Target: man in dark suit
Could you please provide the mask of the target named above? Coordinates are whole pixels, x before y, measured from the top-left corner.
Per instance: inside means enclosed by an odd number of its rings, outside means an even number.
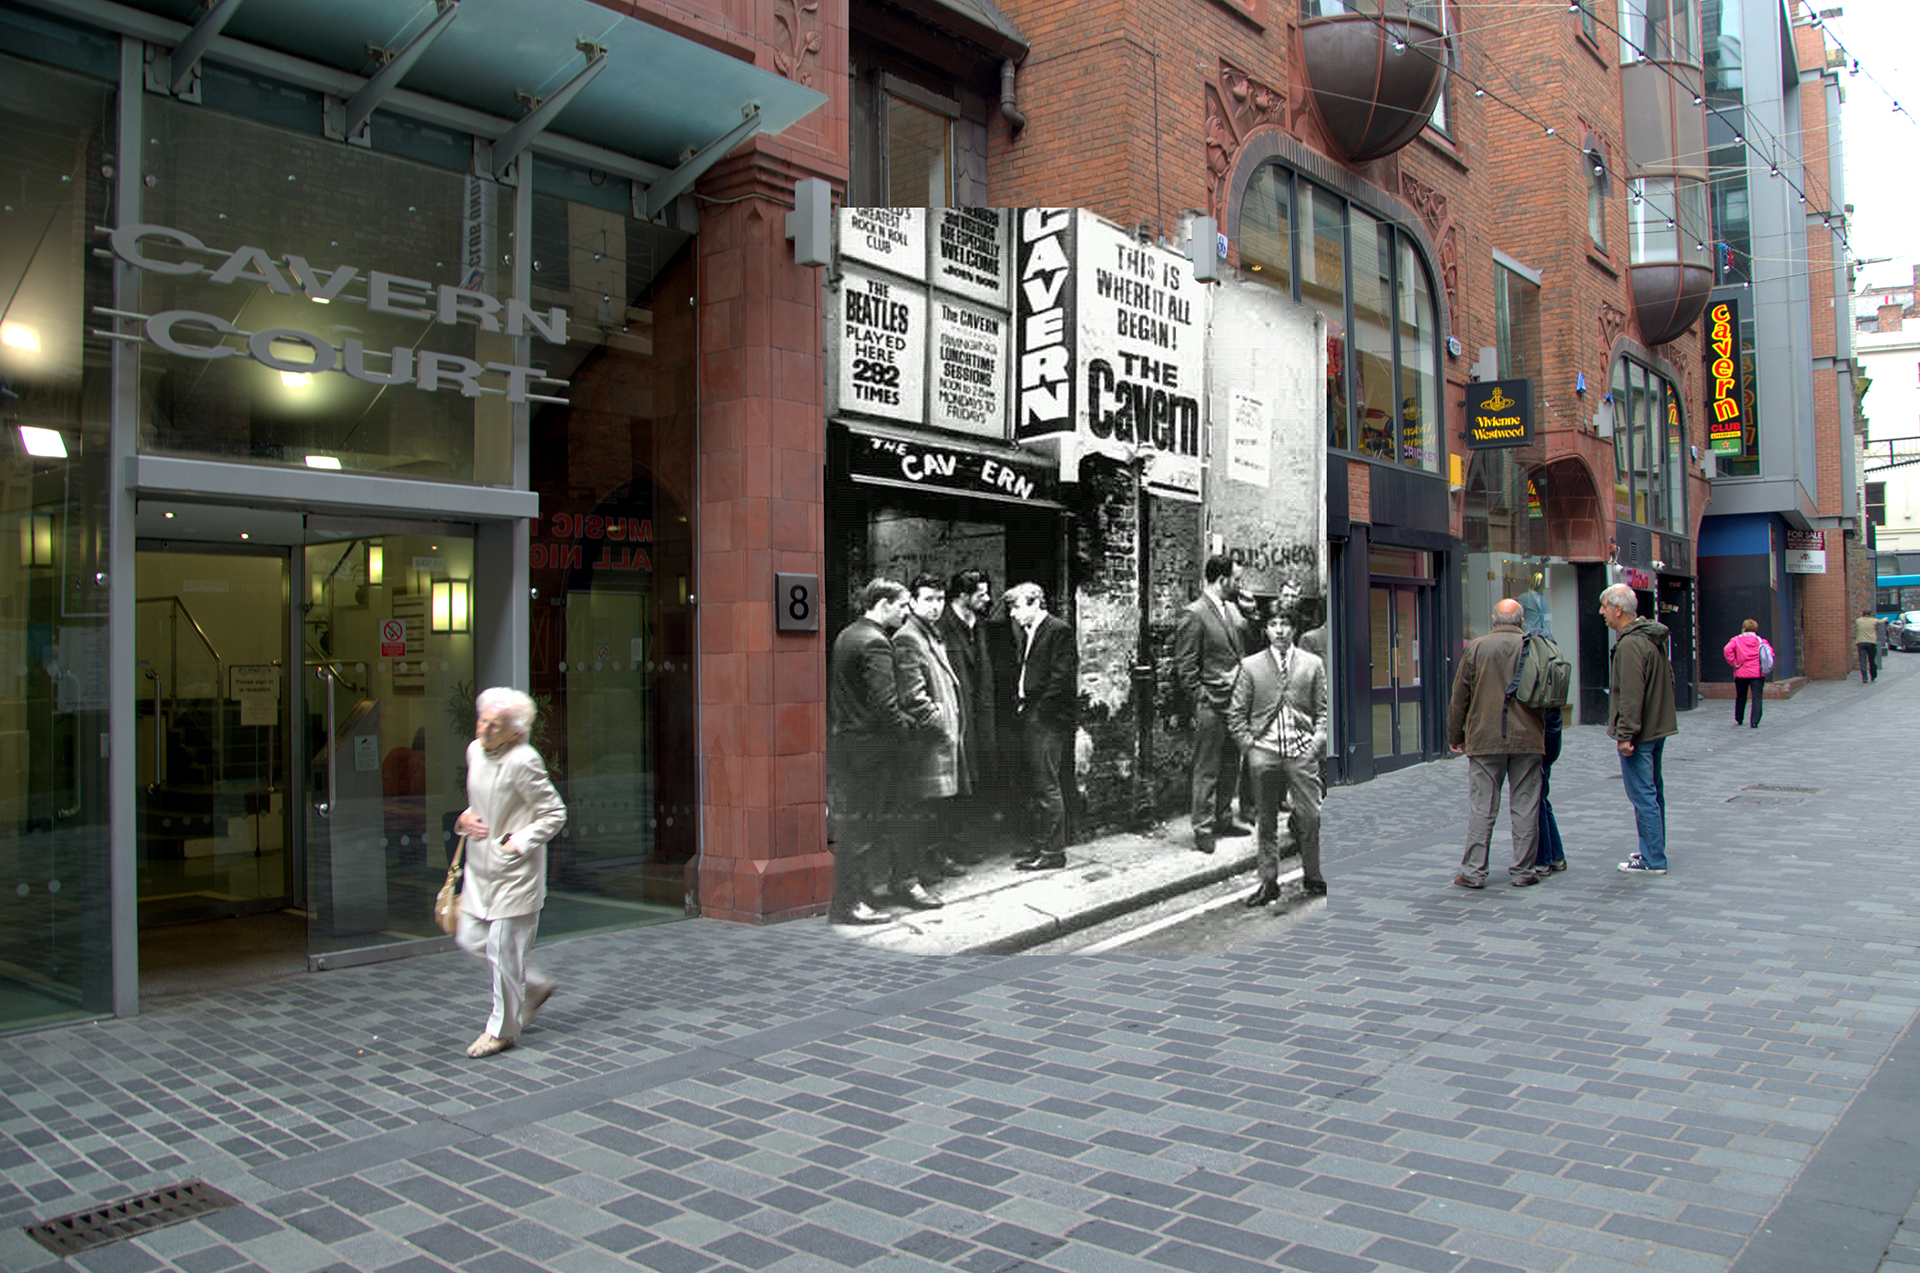
[[[979,859],[978,837],[988,818],[983,817],[999,777],[996,761],[996,714],[994,670],[990,653],[987,621],[993,603],[989,576],[975,568],[955,573],[946,588],[946,605],[939,618],[938,629],[959,686],[961,710],[961,762],[965,793],[953,801],[953,830],[948,851],[957,857]]]
[[[908,615],[907,588],[893,580],[875,579],[861,589],[857,601],[863,612],[836,636],[830,658],[829,703],[828,794],[836,851],[832,922],[864,925],[883,922],[887,916],[874,905],[891,897],[896,873],[892,860],[891,821],[898,804],[893,788],[893,765],[906,741],[920,726],[902,707],[898,690],[895,651],[890,637]]]
[[[1021,583],[1006,592],[1015,656],[1013,691],[1017,750],[1015,754],[1030,822],[1030,850],[1014,864],[1021,870],[1051,870],[1065,867],[1065,809],[1062,767],[1077,724],[1078,652],[1074,633],[1064,622],[1046,612],[1044,591],[1035,583]]]
[[[953,798],[972,790],[963,768],[959,681],[936,626],[944,607],[945,585],[938,577],[922,573],[910,583],[910,615],[893,636],[901,708],[911,719],[928,722],[907,740],[892,764],[901,806],[894,852],[893,898],[916,909],[938,909],[944,902],[930,890],[948,878],[966,873],[948,855],[944,847],[954,821]]]
[[[1245,904],[1254,908],[1277,900],[1279,858],[1278,816],[1284,792],[1288,814],[1288,841],[1302,858],[1303,884],[1309,896],[1327,893],[1319,855],[1320,813],[1323,791],[1320,768],[1328,740],[1327,687],[1324,666],[1317,656],[1293,645],[1293,617],[1277,608],[1264,624],[1269,648],[1244,660],[1228,706],[1228,726],[1233,744],[1246,755],[1257,798],[1258,862],[1261,883]]]
[[[1195,848],[1204,853],[1213,853],[1216,837],[1248,833],[1231,815],[1234,793],[1238,783],[1240,757],[1229,745],[1225,714],[1247,644],[1248,628],[1236,605],[1238,566],[1227,555],[1210,556],[1203,567],[1203,594],[1186,608],[1175,634],[1173,654],[1175,677],[1193,710],[1194,732],[1190,804]]]

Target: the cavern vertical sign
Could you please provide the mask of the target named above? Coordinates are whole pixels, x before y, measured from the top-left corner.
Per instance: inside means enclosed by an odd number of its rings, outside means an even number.
[[[1061,438],[1063,471],[1077,455],[1090,452],[1143,461],[1145,481],[1160,494],[1197,499],[1201,490],[1207,291],[1193,281],[1190,263],[1181,254],[1147,243],[1084,210],[1024,209],[1019,213],[1016,252],[1017,436],[1022,440]]]

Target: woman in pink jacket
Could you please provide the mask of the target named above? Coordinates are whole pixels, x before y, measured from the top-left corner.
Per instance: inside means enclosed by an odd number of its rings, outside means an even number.
[[[1743,622],[1742,631],[1725,645],[1723,655],[1734,672],[1736,687],[1735,723],[1737,728],[1744,722],[1749,693],[1752,697],[1751,728],[1759,728],[1764,698],[1764,674],[1761,667],[1761,648],[1765,642],[1757,633],[1758,623],[1752,618]]]

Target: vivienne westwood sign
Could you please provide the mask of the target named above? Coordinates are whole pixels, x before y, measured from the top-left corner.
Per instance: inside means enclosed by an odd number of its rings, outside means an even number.
[[[1465,388],[1467,430],[1466,445],[1469,450],[1527,446],[1532,442],[1532,425],[1531,380],[1522,378],[1468,383]]]
[[[261,247],[243,244],[229,249],[212,248],[190,233],[162,225],[135,224],[110,231],[113,255],[140,270],[177,277],[204,276],[209,283],[225,286],[252,285],[281,296],[364,304],[370,312],[429,323],[463,323],[512,336],[534,335],[553,345],[566,344],[568,317],[562,306],[540,311],[517,299],[501,300],[484,291],[419,280],[375,270],[363,274],[358,266],[339,264],[320,269],[299,255],[272,256]],[[566,402],[563,398],[529,392],[529,384],[565,385],[526,365],[486,361],[404,344],[375,349],[350,336],[336,345],[324,335],[289,327],[243,331],[224,316],[177,308],[140,318],[144,339],[170,355],[207,361],[244,356],[280,372],[313,374],[337,373],[364,383],[383,386],[407,385],[423,391],[454,390],[465,396],[501,395],[511,402]]]

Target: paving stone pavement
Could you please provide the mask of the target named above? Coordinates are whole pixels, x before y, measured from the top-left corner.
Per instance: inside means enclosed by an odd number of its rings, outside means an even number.
[[[1908,785],[1920,659],[1899,656],[1876,685],[1819,684],[1769,708],[1761,730],[1733,729],[1727,703],[1684,714],[1667,758],[1672,874],[1661,880],[1619,876],[1632,825],[1608,741],[1593,727],[1571,730],[1553,789],[1573,869],[1534,889],[1453,889],[1467,773],[1441,761],[1333,792],[1325,808],[1329,906],[1265,942],[1189,960],[1124,956],[922,957],[869,949],[814,921],[758,930],[701,921],[554,943],[542,957],[564,986],[520,1048],[481,1063],[460,1054],[484,1010],[484,980],[463,956],[436,956],[155,1003],[139,1017],[0,1038],[0,1269],[364,1271],[928,1271],[1058,1273],[1422,1270],[1438,1273],[1898,1269],[1920,1266],[1920,1165],[1910,1093],[1920,1082],[1920,925]],[[26,1223],[198,1175],[245,1204],[58,1263],[22,1235]]]

